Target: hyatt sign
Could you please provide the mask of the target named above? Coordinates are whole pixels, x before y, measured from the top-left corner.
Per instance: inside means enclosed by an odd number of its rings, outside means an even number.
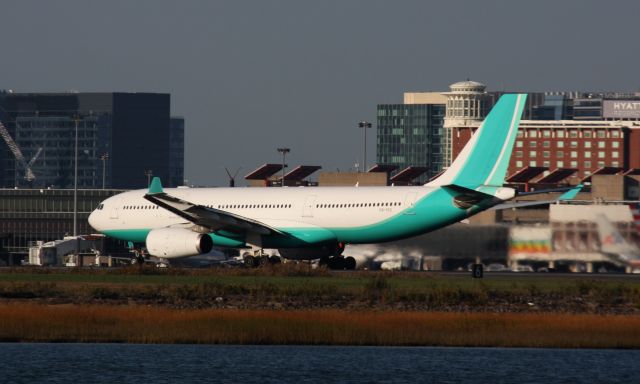
[[[640,119],[640,100],[603,100],[603,118],[623,118]]]

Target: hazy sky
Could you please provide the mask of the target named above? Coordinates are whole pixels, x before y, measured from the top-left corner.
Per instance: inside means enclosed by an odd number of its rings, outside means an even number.
[[[170,92],[173,114],[186,117],[185,176],[191,183],[203,185],[226,185],[224,167],[241,168],[240,177],[265,162],[281,162],[277,146],[291,147],[286,163],[320,165],[326,170],[349,169],[362,155],[362,131],[355,126],[362,119],[374,122],[377,103],[401,103],[404,91],[446,90],[449,84],[468,78],[486,83],[489,90],[609,90],[634,91],[640,88],[638,21],[640,1],[513,1],[350,1],[346,0],[286,1],[188,1],[149,0],[67,1],[0,0],[0,87],[18,92],[85,91]],[[368,159],[371,164],[375,157],[375,136],[373,128],[369,133]]]

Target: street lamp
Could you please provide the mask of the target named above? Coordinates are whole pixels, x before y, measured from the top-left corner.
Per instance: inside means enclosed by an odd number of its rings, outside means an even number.
[[[151,178],[153,175],[153,171],[151,170],[145,170],[144,174],[147,176],[148,182],[147,187],[151,186],[150,185]]]
[[[358,127],[360,128],[364,128],[364,152],[363,163],[362,167],[363,171],[361,172],[366,172],[367,164],[366,156],[367,150],[367,129],[372,127],[371,123],[364,121],[362,121],[358,123]]]
[[[277,148],[277,151],[281,153],[282,153],[283,158],[282,163],[282,177],[281,186],[284,187],[285,181],[285,170],[286,164],[285,162],[286,154],[290,152],[290,148]]]
[[[77,114],[73,120],[75,124],[75,143],[74,166],[74,202],[73,225],[73,237],[77,236],[77,198],[78,164],[78,128],[80,120],[79,116]]]
[[[109,157],[109,153],[105,153],[101,155],[100,158],[101,159],[103,164],[102,175],[102,187],[103,191],[105,189],[106,173],[106,161]]]

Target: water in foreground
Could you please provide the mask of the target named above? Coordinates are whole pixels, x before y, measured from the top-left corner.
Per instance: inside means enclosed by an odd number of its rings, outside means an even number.
[[[640,350],[582,350],[548,349],[389,347],[253,346],[183,345],[81,344],[0,344],[0,376],[2,383],[83,383],[197,383],[204,382],[227,383],[333,382],[348,383],[367,383],[380,382],[409,383],[432,382],[437,383],[484,382],[502,383],[633,382],[637,379],[637,363],[640,359]]]

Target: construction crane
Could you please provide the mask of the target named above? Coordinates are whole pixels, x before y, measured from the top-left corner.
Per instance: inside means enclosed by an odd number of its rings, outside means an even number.
[[[0,134],[11,151],[17,161],[22,167],[25,171],[24,179],[31,183],[36,179],[36,177],[31,168],[41,153],[43,149],[42,147],[38,148],[36,154],[27,162],[22,152],[9,133],[5,127],[0,121]]]
[[[229,178],[229,187],[235,187],[235,178],[240,170],[242,169],[240,168],[239,167],[233,175],[232,175],[227,167],[224,167],[225,170]]]

